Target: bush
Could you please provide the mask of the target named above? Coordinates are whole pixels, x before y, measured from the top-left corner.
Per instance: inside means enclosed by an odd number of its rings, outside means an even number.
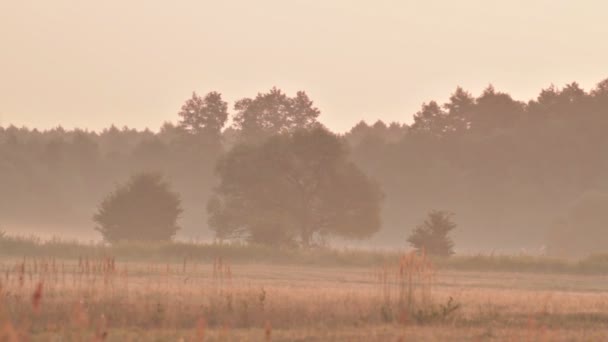
[[[93,219],[99,225],[94,229],[101,233],[105,241],[112,243],[125,240],[154,241],[166,241],[171,240],[179,229],[177,225],[177,220],[182,211],[178,194],[170,191],[168,183],[164,181],[159,174],[144,173],[133,176],[126,184],[118,186],[116,190],[103,200]]]
[[[417,226],[409,236],[407,240],[411,245],[419,251],[423,251],[431,255],[440,256],[448,256],[454,254],[453,248],[454,244],[452,240],[447,234],[458,226],[452,220],[453,214],[443,211],[438,211],[434,210],[428,214],[428,218],[421,225]]]

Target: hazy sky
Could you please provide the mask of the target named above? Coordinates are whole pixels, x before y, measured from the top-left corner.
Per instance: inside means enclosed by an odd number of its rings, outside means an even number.
[[[361,119],[409,122],[422,102],[434,99],[444,101],[458,84],[477,94],[490,83],[524,101],[536,96],[540,88],[577,81],[587,90],[608,75],[608,1],[527,0],[523,1],[453,0],[440,1],[272,0],[243,1],[63,0],[0,0],[0,125],[14,124],[45,128],[58,125],[98,129],[114,124],[156,129],[165,121],[175,121],[177,110],[194,89],[201,94],[216,89],[230,102],[276,86],[291,94],[304,89],[322,111],[321,120],[332,129],[344,132]]]

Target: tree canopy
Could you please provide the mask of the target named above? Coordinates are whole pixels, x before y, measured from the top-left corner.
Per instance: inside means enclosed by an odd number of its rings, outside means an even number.
[[[543,88],[531,101],[520,101],[491,86],[477,95],[458,87],[446,101],[429,101],[416,113],[403,112],[403,122],[362,122],[353,112],[353,128],[337,138],[350,147],[349,159],[370,178],[376,180],[386,195],[382,212],[382,229],[373,236],[372,244],[397,247],[402,244],[403,227],[416,226],[418,217],[437,207],[448,208],[457,214],[460,228],[454,232],[454,240],[462,249],[472,249],[482,245],[487,249],[518,250],[522,247],[536,248],[547,243],[547,238],[555,228],[554,219],[569,210],[573,201],[591,191],[608,193],[608,134],[608,79],[588,90],[575,83]],[[168,122],[155,130],[111,126],[99,132],[58,127],[44,130],[11,126],[0,126],[0,214],[5,229],[11,232],[30,227],[48,227],[49,231],[81,236],[81,228],[90,225],[90,213],[94,211],[99,199],[112,190],[115,182],[139,171],[161,171],[181,195],[185,209],[180,225],[184,236],[209,238],[215,233],[207,228],[208,214],[203,210],[219,178],[214,171],[217,158],[238,143],[257,144],[280,132],[292,132],[301,126],[318,126],[319,112],[304,93],[300,98],[304,111],[287,110],[276,103],[290,103],[294,98],[277,89],[248,97],[234,109],[233,117],[242,116],[242,123],[236,122],[220,131],[221,139],[205,139],[175,122]],[[279,113],[308,113],[298,125],[277,119],[278,124],[259,124],[273,121],[264,117],[278,118],[293,117]],[[245,120],[253,127],[263,127],[261,137],[249,139],[257,129],[245,133]],[[416,116],[413,124],[407,124],[412,114]],[[575,234],[570,229],[563,234]]]
[[[221,131],[225,124],[228,118],[228,104],[222,100],[220,92],[210,92],[204,98],[198,95],[194,92],[191,97],[184,104],[178,114],[180,118],[179,127],[193,134],[206,134],[210,136],[217,137],[221,136]]]
[[[233,119],[235,128],[240,131],[243,138],[247,141],[253,142],[276,134],[291,133],[299,129],[308,129],[318,125],[317,118],[321,112],[315,107],[305,92],[301,91],[297,92],[295,97],[289,97],[279,89],[273,87],[268,93],[258,93],[255,98],[245,98],[236,102],[234,106],[236,113]]]
[[[445,211],[432,210],[428,215],[427,219],[421,224],[416,227],[410,234],[407,239],[410,245],[420,252],[427,253],[431,255],[441,256],[445,257],[454,254],[454,243],[448,235],[451,231],[455,229],[457,225],[452,220],[453,214]]]
[[[179,229],[177,225],[177,220],[182,211],[179,195],[171,191],[168,183],[163,180],[161,175],[150,173],[142,173],[133,176],[126,184],[120,185],[102,201],[93,219],[98,226],[94,229],[100,233],[105,241],[114,243],[125,240],[164,241],[171,240]]]
[[[360,238],[369,237],[380,229],[380,207],[382,196],[379,187],[360,171],[353,163],[348,161],[346,147],[337,136],[320,127],[272,137],[261,144],[237,146],[219,161],[217,171],[221,182],[209,204],[210,226],[220,238],[244,238],[257,243],[311,245],[328,236],[338,236],[350,238]]]

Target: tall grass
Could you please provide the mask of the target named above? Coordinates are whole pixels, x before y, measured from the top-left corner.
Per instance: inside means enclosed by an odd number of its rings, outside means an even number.
[[[438,274],[432,260],[423,254],[408,253],[378,268],[374,272],[345,268],[290,267],[263,265],[236,265],[219,256],[210,262],[202,263],[187,259],[179,263],[143,262],[120,262],[111,257],[62,260],[51,258],[28,258],[0,262],[0,341],[90,341],[157,340],[212,341],[227,340],[332,340],[331,336],[319,337],[319,333],[353,329],[350,336],[340,340],[376,341],[397,340],[398,335],[410,340],[479,340],[538,340],[547,327],[568,329],[569,338],[605,329],[607,304],[604,293],[537,291],[483,287],[454,287],[459,284],[439,285],[446,280],[434,281]],[[415,330],[426,325],[434,327],[425,335],[416,335]],[[376,332],[392,328],[390,334]],[[443,338],[437,338],[439,331],[443,331]],[[307,339],[306,334],[318,336]],[[529,276],[534,283],[536,276]]]

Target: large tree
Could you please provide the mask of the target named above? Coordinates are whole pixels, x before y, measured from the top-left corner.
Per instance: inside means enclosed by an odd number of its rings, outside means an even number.
[[[447,133],[449,128],[447,124],[448,121],[447,114],[435,100],[428,103],[423,103],[421,110],[414,115],[414,122],[411,129],[415,132],[423,132],[436,137],[442,137]]]
[[[228,117],[227,106],[227,102],[223,101],[220,93],[216,92],[211,92],[202,97],[194,92],[191,97],[184,104],[178,114],[180,117],[179,127],[193,134],[204,134],[215,137],[219,137]]]
[[[120,185],[108,196],[102,201],[93,219],[98,225],[95,229],[102,234],[105,241],[112,243],[127,240],[160,241],[166,241],[171,240],[179,229],[177,225],[177,220],[182,211],[178,194],[171,191],[168,183],[164,181],[161,175],[152,173],[142,173],[133,176],[126,184]]]
[[[245,98],[236,102],[234,107],[237,112],[234,118],[234,128],[240,130],[243,138],[248,141],[257,141],[275,134],[286,133],[292,133],[296,130],[301,129],[308,129],[318,125],[317,118],[321,112],[314,105],[305,92],[301,91],[297,92],[295,97],[290,97],[277,88],[273,88],[267,93],[258,93],[255,98]]]
[[[380,207],[382,196],[380,188],[347,159],[347,152],[344,145],[337,136],[320,127],[277,136],[255,145],[237,145],[219,163],[217,169],[220,179],[220,183],[208,205],[210,226],[220,238],[245,238],[253,242],[269,244],[299,244],[306,247],[332,235],[350,238],[366,238],[380,229]]]

